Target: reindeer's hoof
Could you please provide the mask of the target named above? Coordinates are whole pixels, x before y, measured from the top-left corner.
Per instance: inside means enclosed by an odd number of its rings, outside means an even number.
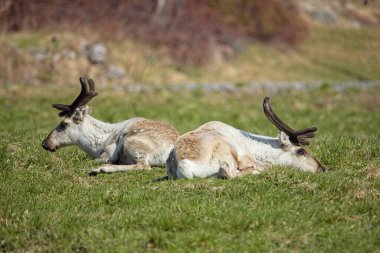
[[[99,174],[96,172],[92,171],[87,174],[90,176],[96,176]]]
[[[102,172],[99,170],[93,169],[95,170],[93,170],[87,174],[89,174],[89,176],[96,176]]]

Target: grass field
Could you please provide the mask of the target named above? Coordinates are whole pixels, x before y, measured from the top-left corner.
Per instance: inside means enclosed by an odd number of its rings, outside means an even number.
[[[151,171],[92,176],[86,175],[96,164],[77,148],[72,147],[49,153],[41,148],[41,141],[60,120],[51,107],[51,103],[69,101],[77,91],[18,87],[0,90],[0,251],[9,252],[96,252],[191,252],[380,252],[380,129],[380,88],[367,91],[353,90],[339,94],[327,88],[306,93],[288,92],[271,96],[274,109],[293,127],[318,126],[319,131],[309,150],[329,168],[328,173],[318,174],[301,173],[290,168],[273,168],[263,174],[230,180],[208,179],[153,182],[153,179],[163,176],[166,171],[161,167]],[[182,133],[193,129],[210,120],[220,120],[247,131],[268,135],[276,135],[277,131],[265,118],[261,108],[262,98],[267,94],[208,94],[200,92],[177,94],[163,91],[141,94],[120,94],[104,91],[91,102],[94,116],[105,121],[117,122],[130,117],[139,116],[169,121]]]

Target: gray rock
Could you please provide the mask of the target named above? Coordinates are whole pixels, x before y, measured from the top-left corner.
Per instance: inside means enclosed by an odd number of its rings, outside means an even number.
[[[47,52],[44,49],[33,47],[27,50],[29,54],[31,54],[36,61],[38,62],[42,62],[46,61],[46,60],[48,56]]]
[[[108,79],[112,80],[113,79],[119,79],[123,78],[126,74],[126,72],[124,68],[119,66],[113,65],[109,65],[106,71],[106,75]]]
[[[64,49],[59,53],[64,57],[70,59],[75,59],[77,55],[76,52],[70,49],[64,48],[66,49]]]
[[[307,91],[315,89],[321,89],[326,83],[320,81],[298,82],[286,82],[267,81],[263,82],[252,82],[242,85],[238,85],[231,83],[199,83],[177,84],[154,86],[146,84],[131,84],[126,87],[126,91],[139,93],[146,92],[153,92],[158,89],[163,90],[169,90],[175,92],[191,92],[199,90],[208,93],[227,92],[242,93],[247,94],[264,92],[267,94],[275,94],[277,93],[295,90],[300,91]],[[327,84],[332,90],[339,92],[343,92],[350,89],[369,89],[380,86],[380,81],[347,81],[343,82],[332,82]]]
[[[107,50],[103,43],[95,43],[93,44],[87,44],[84,49],[84,51],[86,55],[88,60],[93,64],[101,64],[105,63],[107,55]]]
[[[37,86],[41,83],[39,79],[32,77],[28,77],[30,78],[25,78],[25,84],[31,86]]]
[[[201,84],[202,89],[207,92],[213,92],[228,91],[232,92],[232,91],[236,90],[236,88],[234,84],[230,83],[204,83],[206,84]]]
[[[319,22],[331,24],[336,24],[338,21],[338,16],[333,10],[326,8],[322,8],[324,9],[319,9],[311,10],[308,14],[311,18]]]
[[[152,86],[144,84],[135,84],[133,85],[128,85],[127,87],[127,91],[130,92],[138,92],[136,93],[144,92],[152,90]]]

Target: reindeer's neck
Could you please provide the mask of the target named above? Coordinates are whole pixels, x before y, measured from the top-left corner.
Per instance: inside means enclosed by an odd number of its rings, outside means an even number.
[[[242,131],[241,132],[243,135],[243,141],[249,152],[255,159],[263,165],[277,165],[284,164],[283,157],[284,152],[281,147],[281,143],[279,138],[268,137],[266,136],[256,135]]]
[[[107,139],[117,132],[121,125],[119,124],[111,124],[103,122],[92,117],[87,115],[82,123],[83,128],[82,129],[81,136],[79,136],[77,145],[84,151],[92,157],[95,158],[99,156],[103,150]]]

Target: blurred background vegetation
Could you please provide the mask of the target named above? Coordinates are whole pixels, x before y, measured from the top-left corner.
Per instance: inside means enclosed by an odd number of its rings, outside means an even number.
[[[200,82],[211,83],[230,82],[236,84],[242,84],[254,81],[317,81],[364,80],[380,80],[380,50],[380,2],[373,0],[307,0],[303,1],[281,0],[213,0],[207,1],[193,0],[126,0],[94,1],[36,0],[1,0],[0,5],[0,58],[0,86],[8,86],[17,84],[44,85],[74,83],[80,75],[90,76],[104,85],[127,86],[133,83],[164,84]]]

